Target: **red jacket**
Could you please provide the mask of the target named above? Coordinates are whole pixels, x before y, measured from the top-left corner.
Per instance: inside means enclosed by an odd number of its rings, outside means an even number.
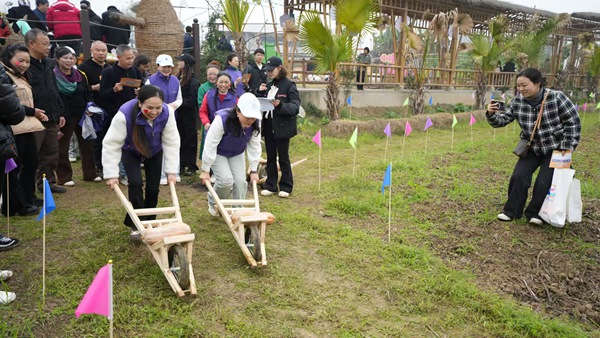
[[[65,36],[74,36],[81,37],[82,33],[81,34],[80,12],[78,8],[67,0],[59,0],[48,8],[46,15],[47,23],[49,29],[54,31],[55,38],[59,38]]]

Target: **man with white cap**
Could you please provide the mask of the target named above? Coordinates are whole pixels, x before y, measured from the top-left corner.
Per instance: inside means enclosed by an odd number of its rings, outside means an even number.
[[[258,181],[257,169],[262,151],[260,141],[260,121],[262,117],[259,100],[252,93],[244,93],[239,99],[235,107],[217,111],[213,122],[207,133],[202,158],[202,171],[200,178],[203,184],[210,180],[210,174],[211,168],[215,179],[214,189],[219,198],[227,198],[244,199],[247,193],[246,168],[244,153],[247,150],[249,164],[251,171],[250,177],[251,181]],[[208,197],[208,210],[211,215],[217,217],[218,213],[215,207],[215,200],[209,192]]]

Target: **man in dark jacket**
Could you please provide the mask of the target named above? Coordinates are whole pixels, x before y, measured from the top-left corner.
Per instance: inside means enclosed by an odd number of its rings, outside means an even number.
[[[48,32],[48,28],[46,24],[47,19],[46,18],[46,13],[49,7],[49,1],[47,0],[36,0],[36,9],[33,10],[33,12],[41,22],[41,27],[36,27],[44,31]],[[33,28],[37,28],[35,27],[30,27]]]
[[[6,128],[7,131],[10,131],[10,125],[14,125],[19,123],[25,119],[25,109],[21,104],[14,90],[13,85],[5,71],[4,67],[0,64],[0,122],[3,126],[1,128]],[[0,251],[10,250],[20,243],[18,239],[6,237],[0,233]],[[3,191],[3,185],[6,180],[5,173],[5,166],[7,158],[0,158],[0,191]]]
[[[262,83],[266,85],[267,79],[267,72],[265,66],[263,62],[264,58],[264,50],[261,48],[257,48],[254,52],[254,60],[250,60],[245,70],[244,69],[244,74],[250,74],[250,78],[245,86],[246,91],[252,93],[256,95]]]
[[[80,64],[78,69],[85,73],[92,91],[94,102],[98,105],[100,105],[100,84],[103,70],[110,65],[106,62],[107,52],[107,47],[105,43],[101,41],[94,41],[91,45],[91,58],[85,60]],[[101,181],[102,177],[100,172],[102,167],[101,162],[101,142],[99,143],[94,140],[93,145],[93,152],[94,160],[98,174],[94,181]]]
[[[135,98],[137,93],[138,88],[123,85],[121,81],[124,78],[142,80],[142,74],[133,64],[135,57],[133,50],[129,45],[122,44],[117,46],[116,50],[117,58],[117,63],[104,69],[101,76],[99,99],[98,104],[109,114],[108,121],[105,121],[104,130],[97,134],[95,153],[99,149],[101,155],[102,151],[102,142],[109,127],[112,119],[117,113],[120,107],[126,102]],[[101,162],[96,163],[99,176],[103,178],[102,171]]]
[[[32,29],[25,34],[25,44],[29,49],[31,57],[31,64],[25,75],[32,88],[34,103],[35,107],[44,110],[46,117],[41,121],[46,129],[34,135],[38,149],[39,164],[38,171],[36,175],[38,190],[42,190],[42,175],[45,174],[53,193],[66,193],[65,187],[56,186],[55,171],[58,165],[59,152],[58,145],[59,131],[65,124],[65,108],[61,100],[56,83],[55,75],[53,71],[53,62],[48,56],[51,46],[46,32],[38,29]]]
[[[192,27],[190,26],[186,26],[185,29],[186,31],[184,35],[183,42],[184,47],[183,48],[183,53],[187,53],[188,54],[193,55],[193,42]]]
[[[14,33],[20,33],[20,29],[16,23],[19,19],[24,19],[29,24],[30,28],[36,28],[44,30],[47,30],[46,25],[43,23],[38,21],[37,15],[31,10],[29,0],[18,0],[18,6],[9,9],[7,17],[12,26]]]
[[[102,32],[100,24],[101,24],[102,18],[97,15],[91,8],[90,2],[86,0],[80,1],[80,5],[84,5],[87,7],[90,25],[90,37],[92,41],[102,41]]]
[[[102,14],[102,33],[104,37],[104,40],[107,44],[109,49],[115,48],[121,44],[129,45],[130,33],[130,25],[119,23],[119,16],[124,15],[114,6],[108,6],[107,11]]]

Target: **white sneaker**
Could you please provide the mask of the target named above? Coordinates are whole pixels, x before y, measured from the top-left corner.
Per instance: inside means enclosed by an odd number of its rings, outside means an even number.
[[[128,183],[128,178],[124,177],[122,178],[120,178],[120,183],[125,186],[126,186],[130,185]]]
[[[69,162],[71,162],[72,163],[77,161],[77,158],[73,157],[69,157]]]
[[[0,270],[0,281],[4,281],[7,280],[13,276],[13,272],[9,270]]]
[[[497,216],[497,218],[498,220],[508,222],[508,221],[512,221],[512,218],[503,213],[502,213]]]
[[[102,181],[102,177],[98,176],[96,177],[95,177],[93,181],[96,182],[100,182]]]
[[[214,205],[209,204],[208,207],[208,211],[211,216],[215,217],[219,217],[220,215],[220,213],[216,210]]]
[[[276,194],[276,192],[273,192],[269,190],[264,189],[263,191],[262,189],[260,194],[263,196],[270,196]]]
[[[161,178],[160,183],[160,185],[167,185],[167,178]]]
[[[288,198],[290,194],[290,193],[284,191],[280,191],[278,195],[281,198]]]
[[[64,186],[71,187],[75,186],[75,182],[71,180],[71,181],[66,182],[62,185]]]
[[[4,291],[0,291],[0,304],[8,304],[12,302],[16,299],[16,294],[12,292]]]
[[[181,178],[179,174],[177,174],[176,177],[176,182],[179,183],[181,182]]]
[[[544,223],[543,220],[533,217],[529,219],[529,224],[541,226]]]

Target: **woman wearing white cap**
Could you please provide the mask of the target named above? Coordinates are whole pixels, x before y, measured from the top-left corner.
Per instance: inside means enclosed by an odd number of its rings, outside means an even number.
[[[215,180],[214,188],[219,198],[228,198],[231,193],[233,199],[244,199],[247,191],[246,172],[244,153],[247,149],[249,166],[251,170],[250,181],[258,181],[257,170],[261,154],[260,133],[259,123],[262,116],[258,99],[252,93],[245,93],[239,99],[235,107],[223,109],[218,111],[207,133],[202,158],[202,171],[200,178],[203,184],[210,179],[210,170],[212,169]],[[214,205],[214,199],[209,192],[208,197],[208,211],[213,216],[219,216]]]
[[[176,76],[172,76],[172,73],[174,66],[171,56],[165,54],[161,54],[156,58],[157,72],[149,77],[145,84],[155,85],[161,89],[164,95],[164,103],[176,110],[180,107],[183,102],[180,83]],[[167,178],[163,170],[161,177],[160,185],[167,185]],[[177,181],[180,182],[179,170],[177,173]]]

